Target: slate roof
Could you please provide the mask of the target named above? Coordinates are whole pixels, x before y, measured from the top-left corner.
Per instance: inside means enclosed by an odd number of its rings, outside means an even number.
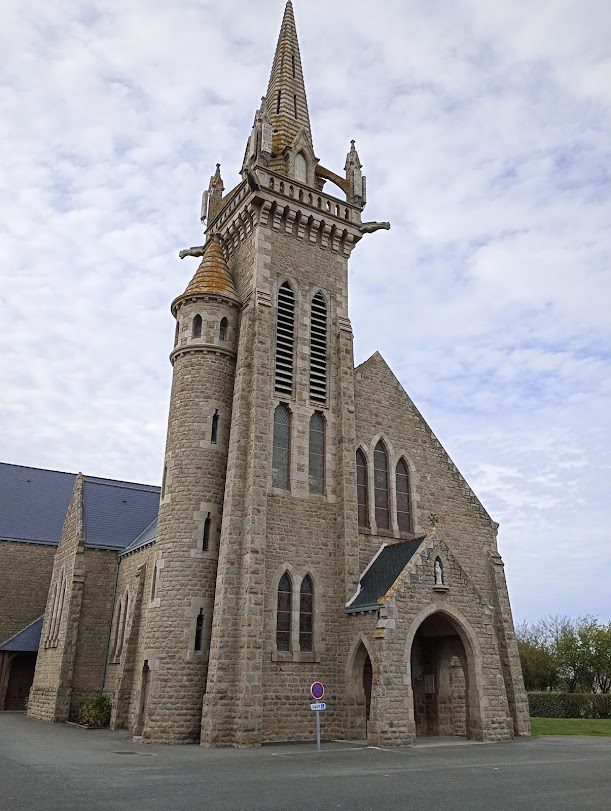
[[[156,540],[157,534],[157,525],[158,521],[156,517],[142,533],[138,536],[123,550],[122,554],[126,554],[144,546]]]
[[[0,647],[0,651],[31,652],[36,652],[38,651],[44,615],[43,615],[5,641]]]
[[[424,536],[417,538],[387,545],[377,555],[370,566],[361,577],[360,584],[361,589],[357,596],[346,608],[347,613],[374,609],[378,607],[378,599],[386,594],[401,572],[424,540]]]
[[[4,463],[0,463],[0,540],[6,540],[54,545],[59,543],[66,513],[76,478],[75,474]],[[158,514],[160,487],[86,476],[84,480],[84,525],[86,546],[122,550],[145,531]]]

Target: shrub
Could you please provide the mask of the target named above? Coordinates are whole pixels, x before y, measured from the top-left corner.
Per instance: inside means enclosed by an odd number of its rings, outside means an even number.
[[[107,695],[101,695],[91,698],[82,704],[80,709],[79,716],[80,723],[90,726],[99,727],[105,727],[109,725],[111,716],[112,704]]]
[[[528,696],[530,715],[534,717],[561,718],[576,718],[599,719],[611,718],[611,696],[607,694],[591,693],[530,692]]]

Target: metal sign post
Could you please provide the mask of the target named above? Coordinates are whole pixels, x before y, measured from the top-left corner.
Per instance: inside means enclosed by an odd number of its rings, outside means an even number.
[[[317,750],[320,751],[320,712],[326,710],[326,704],[320,700],[324,697],[325,690],[324,686],[320,681],[316,681],[311,684],[310,691],[311,695],[315,700],[315,702],[310,704],[311,710],[316,712],[316,728]]]

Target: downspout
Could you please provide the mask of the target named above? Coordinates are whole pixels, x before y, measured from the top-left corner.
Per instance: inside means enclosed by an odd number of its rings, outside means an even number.
[[[107,673],[108,661],[114,616],[116,597],[118,583],[120,560],[120,555],[118,552],[117,556],[115,578],[112,599],[112,608],[105,651],[104,666],[100,690],[100,695],[103,696],[104,687]]]

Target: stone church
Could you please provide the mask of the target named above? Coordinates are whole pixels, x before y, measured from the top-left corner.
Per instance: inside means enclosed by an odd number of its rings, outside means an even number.
[[[325,739],[359,739],[382,745],[407,744],[424,735],[459,735],[487,742],[529,734],[529,717],[502,561],[497,549],[497,524],[492,520],[379,353],[354,368],[352,331],[348,313],[348,260],[361,239],[390,224],[363,221],[368,188],[352,141],[342,175],[324,167],[315,154],[292,4],[286,6],[267,91],[253,121],[238,184],[226,193],[218,164],[202,202],[205,242],[180,254],[202,260],[185,290],[170,305],[177,326],[170,356],[173,378],[161,488],[11,465],[1,465],[0,554],[0,706],[26,705],[29,716],[51,722],[76,719],[83,700],[104,693],[112,699],[112,727],[128,729],[145,741],[175,743],[200,741],[205,746],[250,746],[272,741],[312,740],[315,726],[308,686],[317,679],[326,686]]]

